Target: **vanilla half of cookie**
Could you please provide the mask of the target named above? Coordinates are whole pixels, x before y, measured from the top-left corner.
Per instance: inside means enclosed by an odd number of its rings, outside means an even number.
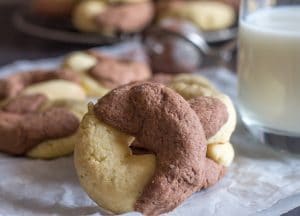
[[[103,123],[97,119],[93,112],[93,106],[90,104],[90,110],[81,123],[80,138],[80,142],[76,143],[75,147],[74,158],[75,165],[80,182],[84,189],[97,204],[107,210],[117,213],[129,212],[134,210],[134,204],[142,192],[146,184],[150,181],[155,169],[155,156],[150,154],[144,155],[133,155],[128,145],[135,139]]]
[[[50,100],[85,100],[86,96],[85,92],[82,88],[81,86],[76,83],[65,80],[49,80],[51,81],[47,81],[31,85],[25,88],[21,93],[21,94],[26,95],[41,94],[46,95],[46,97]]]

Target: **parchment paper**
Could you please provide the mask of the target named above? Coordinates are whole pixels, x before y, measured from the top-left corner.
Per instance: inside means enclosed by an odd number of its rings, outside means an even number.
[[[215,215],[219,216],[230,215],[278,215],[300,205],[300,157],[273,151],[269,148],[255,141],[239,121],[237,129],[233,136],[232,141],[236,151],[236,157],[225,178],[220,181],[216,186],[193,195],[179,207],[167,215]],[[100,215],[104,214],[85,193],[81,188],[77,179],[72,156],[49,161],[35,160],[24,158],[15,158],[0,154],[0,215]],[[236,101],[236,77],[229,71],[223,68],[213,68],[201,72],[210,79],[223,91],[228,94]],[[3,76],[15,72],[39,67],[46,68],[54,67],[61,62],[61,58],[34,61],[19,61],[0,69],[0,75]],[[140,45],[136,42],[129,42],[103,50],[111,54],[123,54],[131,50],[137,55]],[[127,216],[140,215],[137,213],[128,213]]]

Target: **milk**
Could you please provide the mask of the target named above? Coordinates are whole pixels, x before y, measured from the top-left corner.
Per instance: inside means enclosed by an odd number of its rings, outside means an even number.
[[[238,69],[239,75],[239,104],[243,120],[249,125],[255,127],[262,127],[268,130],[275,132],[300,136],[300,6],[284,6],[259,10],[240,21],[239,46],[240,44]]]

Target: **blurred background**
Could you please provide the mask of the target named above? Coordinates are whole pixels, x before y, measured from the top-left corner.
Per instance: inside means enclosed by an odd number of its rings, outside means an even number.
[[[138,34],[131,32],[114,31],[113,33],[106,29],[97,34],[90,29],[86,29],[87,24],[82,25],[82,19],[76,21],[76,10],[78,15],[77,17],[81,17],[83,9],[76,9],[77,5],[72,7],[73,11],[68,14],[53,14],[44,0],[29,1],[15,0],[0,0],[0,65],[4,65],[20,59],[38,59],[59,56],[75,50],[81,50],[101,45],[106,45],[120,42],[126,40],[130,40],[138,38],[141,40],[141,34],[151,38],[150,43],[146,45],[151,48],[158,46],[153,46],[153,41],[157,44],[157,40],[165,46],[170,46],[167,53],[159,54],[157,58],[153,57],[154,60],[160,60],[177,62],[185,56],[189,56],[190,63],[201,67],[221,64],[233,71],[236,71],[236,51],[235,40],[237,29],[238,4],[239,0],[218,0],[224,5],[230,6],[230,10],[220,7],[220,5],[212,6],[216,9],[211,11],[212,5],[208,6],[204,5],[194,10],[187,7],[183,10],[178,10],[182,5],[177,4],[168,5],[163,3],[168,1],[156,2],[156,14],[151,26],[156,26],[155,31],[149,31],[149,24],[147,28],[139,29]],[[197,28],[201,26],[202,35],[210,47],[218,49],[225,47],[230,51],[217,54],[206,56],[202,44],[197,44],[199,39],[191,37],[192,33],[183,35],[192,41],[179,41],[183,38],[172,37],[177,34],[177,32],[170,37],[161,37],[162,27],[157,28],[157,20],[162,20],[167,17],[178,17],[192,21]],[[195,15],[200,10],[211,13],[208,16],[222,17],[223,21],[218,27],[210,24],[211,23],[200,22],[201,18]],[[74,2],[78,5],[77,0],[57,1],[47,1],[58,5],[58,2]],[[179,31],[190,29],[183,24]],[[175,50],[180,50],[179,58]],[[217,24],[221,19],[212,21]],[[156,65],[161,65],[159,61]],[[152,53],[157,51],[150,50]],[[163,70],[166,68],[157,68]]]
[[[43,39],[22,33],[15,28],[13,24],[13,15],[16,10],[23,7],[30,1],[16,0],[0,0],[0,61],[0,66],[7,64],[19,59],[36,59],[48,57],[53,57],[64,54],[70,51],[81,49],[84,49],[92,47],[92,45],[80,45],[72,43],[64,43],[48,40]]]

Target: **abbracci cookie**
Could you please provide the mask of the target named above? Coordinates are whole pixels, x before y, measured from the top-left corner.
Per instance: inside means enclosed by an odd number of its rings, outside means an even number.
[[[24,72],[15,74],[0,80],[0,93],[2,101],[0,108],[0,137],[1,141],[0,148],[2,152],[14,155],[26,155],[31,157],[48,159],[67,155],[73,152],[75,142],[77,141],[79,124],[86,111],[86,96],[84,91],[79,84],[79,79],[74,73],[67,70],[37,70]]]
[[[139,32],[148,25],[151,21],[154,15],[154,6],[151,0],[142,0],[130,1],[122,0],[110,1],[90,0],[85,1],[81,1],[75,8],[73,12],[72,18],[74,26],[80,30],[86,32],[99,32],[103,34],[110,35],[121,33],[126,33]]]
[[[223,102],[226,106],[229,116],[227,121],[219,131],[215,135],[208,139],[208,144],[215,144],[219,143],[220,144],[229,143],[232,134],[236,126],[237,118],[235,109],[233,103],[229,97],[216,89],[210,81],[203,77],[198,75],[183,74],[175,76],[173,80],[169,82],[168,86],[173,89],[178,93],[188,100],[201,96],[206,96],[216,98]]]
[[[92,199],[100,206],[115,213],[122,213],[135,210],[147,215],[158,215],[172,210],[194,193],[204,188],[208,188],[218,182],[226,172],[226,167],[231,164],[234,150],[230,144],[223,144],[222,148],[208,150],[207,141],[218,134],[227,123],[231,114],[224,102],[216,97],[200,96],[187,100],[170,88],[156,82],[139,82],[119,87],[111,91],[94,105],[90,103],[88,112],[84,117],[80,127],[81,137],[75,148],[75,165],[80,182],[83,187]],[[143,149],[144,153],[135,154],[133,148]]]
[[[93,96],[100,97],[106,94],[108,91],[121,85],[127,84],[131,82],[142,81],[149,79],[151,76],[151,71],[149,67],[146,63],[122,58],[118,58],[105,55],[99,52],[91,51],[84,52],[75,52],[69,55],[65,60],[63,64],[63,67],[71,70],[79,75],[81,79],[81,84],[84,88],[89,96]]]
[[[235,23],[236,19],[236,13],[235,8],[237,5],[232,1],[215,1],[183,0],[176,0],[172,1],[162,1],[158,3],[158,19],[168,18],[172,17],[178,19],[184,19],[190,21],[198,27],[203,31],[213,31],[227,28],[231,26]]]
[[[11,98],[23,93],[27,91],[31,94],[36,90],[32,90],[32,88],[36,88],[39,84],[50,84],[53,80],[66,81],[62,85],[66,84],[70,87],[75,89],[77,86],[80,90],[80,86],[76,85],[79,83],[79,79],[77,75],[72,73],[70,70],[59,69],[57,70],[42,70],[36,69],[38,70],[26,71],[21,73],[17,73],[7,77],[0,80],[0,100]],[[48,92],[44,94],[51,95],[51,91],[56,90],[51,88],[51,90],[47,88]],[[84,94],[79,94],[82,95]]]

